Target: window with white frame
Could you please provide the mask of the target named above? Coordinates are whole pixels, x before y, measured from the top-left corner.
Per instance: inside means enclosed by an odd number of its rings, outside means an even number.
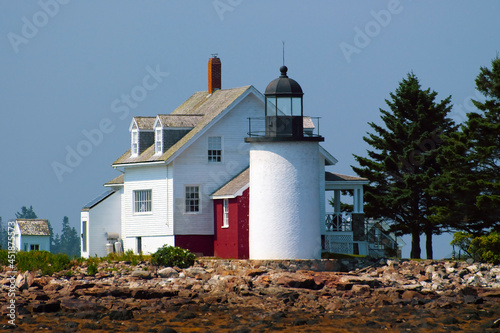
[[[148,213],[152,211],[152,190],[135,190],[134,192],[133,190],[134,208],[134,213]]]
[[[222,160],[222,138],[219,136],[215,136],[213,137],[208,137],[208,162],[221,162]]]
[[[163,132],[161,128],[156,128],[155,133],[155,154],[161,154],[162,152],[162,136]]]
[[[223,202],[223,223],[222,227],[225,228],[229,227],[229,206],[228,199],[224,199]]]
[[[199,213],[200,211],[200,199],[199,186],[186,186],[185,189],[185,212],[188,213]]]
[[[87,221],[82,221],[82,232],[81,236],[82,242],[82,252],[87,252]]]
[[[138,155],[139,145],[138,131],[136,130],[132,130],[131,135],[132,136],[131,141],[131,146],[132,156],[136,156]]]

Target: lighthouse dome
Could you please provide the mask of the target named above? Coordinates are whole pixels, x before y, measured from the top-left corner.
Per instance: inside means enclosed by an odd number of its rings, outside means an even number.
[[[296,81],[292,79],[287,76],[287,72],[288,68],[285,66],[281,66],[280,69],[281,75],[277,78],[269,83],[265,91],[265,95],[268,96],[272,95],[277,96],[302,96],[303,92],[301,87]]]

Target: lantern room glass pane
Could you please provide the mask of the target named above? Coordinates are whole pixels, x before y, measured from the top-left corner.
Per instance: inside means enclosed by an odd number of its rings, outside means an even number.
[[[269,116],[276,116],[276,112],[275,97],[266,97],[266,115]]]
[[[300,97],[292,97],[292,116],[302,116],[302,98]]]
[[[278,97],[277,100],[278,117],[279,116],[291,116],[291,98],[289,97]]]

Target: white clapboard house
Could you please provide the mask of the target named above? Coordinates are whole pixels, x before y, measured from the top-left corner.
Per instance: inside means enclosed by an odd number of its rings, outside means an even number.
[[[130,124],[130,148],[111,165],[121,174],[104,185],[109,190],[85,206],[81,213],[82,257],[103,256],[108,252],[120,249],[151,254],[165,244],[186,248],[201,255],[228,258],[249,258],[249,233],[250,179],[250,144],[248,138],[250,134],[266,133],[266,97],[252,86],[227,89],[221,89],[221,60],[215,56],[209,59],[208,91],[196,92],[170,114],[162,114],[150,117],[134,117]],[[320,180],[316,189],[319,199],[314,220],[306,222],[320,229],[320,237],[317,241],[321,250],[333,250],[354,253],[367,253],[368,248],[364,241],[363,208],[363,186],[368,180],[325,172],[325,167],[335,165],[338,161],[318,144],[316,156],[319,162],[317,172]],[[354,212],[348,216],[340,212],[340,190],[352,190],[354,194]],[[300,115],[301,137],[318,136],[313,119]],[[325,210],[325,191],[333,191],[336,197],[335,212],[327,214]],[[281,196],[283,191],[277,186],[273,190],[276,196]],[[296,82],[287,78],[286,71],[281,83]],[[266,211],[267,206],[252,209]],[[300,109],[303,99],[300,95]]]

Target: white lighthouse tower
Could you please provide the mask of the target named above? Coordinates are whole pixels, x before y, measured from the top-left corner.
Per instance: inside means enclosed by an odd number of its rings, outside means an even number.
[[[281,76],[267,85],[265,93],[265,133],[250,133],[245,141],[250,143],[250,200],[249,223],[249,259],[319,259],[321,255],[320,206],[320,179],[319,142],[324,140],[322,136],[304,133],[303,100],[303,93],[299,84],[287,76],[287,66],[280,67]]]

